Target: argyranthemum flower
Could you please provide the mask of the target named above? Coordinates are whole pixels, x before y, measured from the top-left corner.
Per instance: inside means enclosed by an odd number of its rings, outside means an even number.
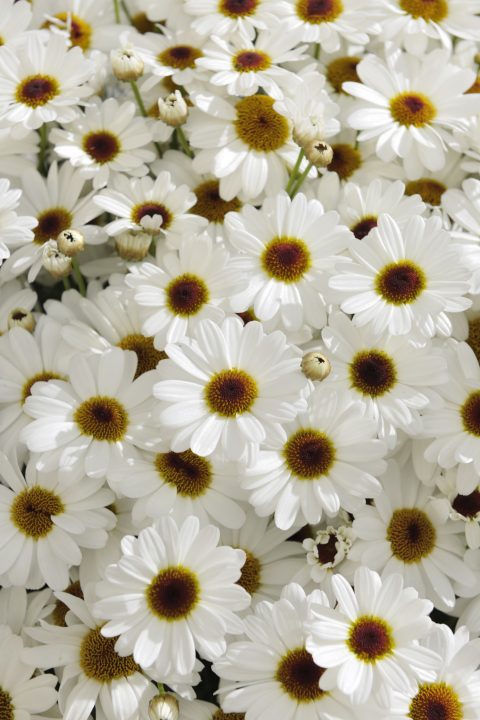
[[[192,146],[200,149],[195,155],[193,165],[195,170],[201,173],[211,172],[220,179],[220,196],[228,201],[241,193],[245,198],[254,199],[265,190],[271,196],[285,187],[288,177],[287,167],[293,167],[298,156],[298,148],[291,139],[291,129],[288,120],[274,109],[274,98],[264,94],[245,97],[233,101],[210,95],[197,93],[191,96],[195,106],[189,113],[189,118],[185,127]]]
[[[358,406],[352,406],[349,396],[345,394],[338,396],[319,387],[309,396],[307,412],[301,414],[291,423],[285,423],[274,442],[269,443],[269,449],[260,451],[257,462],[243,472],[242,486],[249,491],[249,500],[259,515],[264,516],[274,513],[277,527],[288,530],[297,520],[312,524],[319,523],[324,512],[329,517],[336,517],[341,507],[352,512],[366,499],[377,496],[381,491],[381,485],[375,476],[383,472],[385,465],[382,459],[386,451],[384,443],[376,438],[376,424],[363,416]]]
[[[440,218],[434,217],[427,219],[415,215],[401,228],[391,216],[384,214],[378,218],[377,227],[371,230],[368,241],[351,242],[349,252],[355,262],[338,262],[337,269],[340,273],[330,278],[329,286],[341,293],[340,307],[345,313],[354,315],[353,323],[362,326],[370,323],[374,331],[379,334],[387,329],[393,335],[413,334],[413,336],[432,337],[441,329],[443,334],[450,334],[452,328],[447,313],[462,312],[471,306],[471,300],[465,297],[469,289],[467,269],[460,264],[460,255],[456,246],[451,243],[448,233],[442,230]]]
[[[349,707],[341,698],[341,694],[333,689],[326,693],[318,686],[325,669],[315,663],[306,645],[307,635],[304,622],[310,617],[314,605],[327,605],[327,597],[319,590],[307,596],[298,584],[292,583],[285,587],[279,600],[273,603],[265,601],[256,605],[254,613],[245,618],[244,622],[247,639],[231,642],[224,656],[215,662],[214,670],[225,683],[225,689],[220,688],[222,708],[227,717],[247,717],[251,720],[266,720],[274,716],[292,720],[302,720],[335,718],[345,720],[352,716]]]
[[[57,597],[76,617],[67,626],[59,627],[42,622],[41,627],[30,627],[28,633],[39,645],[24,651],[25,658],[42,668],[64,667],[59,690],[59,707],[64,720],[87,720],[93,708],[107,720],[136,720],[146,716],[148,703],[157,691],[156,687],[144,674],[131,655],[121,656],[115,650],[115,638],[102,635],[102,622],[98,622],[93,618],[88,604],[82,599],[67,592],[58,592]]]
[[[207,234],[186,238],[181,240],[178,253],[166,253],[159,260],[160,267],[151,263],[143,263],[132,267],[125,279],[126,284],[133,289],[133,296],[143,320],[143,331],[148,335],[155,335],[155,346],[162,349],[167,343],[177,342],[190,334],[197,323],[207,318],[219,324],[224,316],[224,308],[228,308],[230,298],[247,284],[246,276],[241,274],[232,262],[229,254],[223,246],[217,246]]]
[[[36,464],[39,469],[71,472],[97,478],[105,476],[112,462],[119,459],[133,446],[146,447],[154,439],[146,424],[152,405],[152,385],[155,379],[155,372],[144,373],[134,381],[138,358],[134,352],[111,348],[103,353],[85,357],[77,353],[72,359],[69,366],[69,382],[54,380],[35,384],[25,402],[25,412],[33,418],[32,422],[23,429],[21,437],[31,451],[40,454]]]
[[[112,187],[97,194],[94,200],[98,207],[119,218],[105,225],[105,232],[114,237],[126,231],[142,231],[155,235],[162,233],[167,240],[167,244],[178,242],[179,235],[195,233],[207,224],[203,218],[187,213],[195,203],[195,197],[186,184],[176,187],[171,180],[170,173],[165,171],[158,174],[154,180],[150,177],[136,178],[128,178],[123,175],[117,175],[113,180]]]
[[[79,565],[82,559],[81,546],[91,548],[102,547],[107,541],[107,530],[113,526],[113,514],[105,508],[114,500],[113,492],[103,487],[103,479],[82,478],[74,484],[69,480],[62,480],[57,473],[36,473],[32,459],[27,466],[25,477],[7,461],[6,456],[0,454],[3,481],[6,487],[0,485],[0,542],[2,546],[2,554],[0,562],[0,574],[7,577],[11,584],[36,589],[46,584],[56,590],[63,590],[69,583],[69,567]]]
[[[265,18],[263,13],[264,3],[260,0],[219,0],[185,0],[184,10],[187,14],[199,18],[192,21],[192,28],[202,35],[209,36],[213,35],[230,37],[237,32],[244,33],[252,39],[258,29],[265,29],[269,17]]]
[[[45,43],[41,34],[29,33],[16,47],[5,46],[0,48],[0,122],[10,127],[14,136],[24,136],[32,129],[40,128],[44,123],[53,121],[68,122],[76,116],[78,105],[91,94],[91,90],[85,83],[92,76],[94,65],[84,58],[80,48],[73,48],[69,50],[65,38],[55,34],[49,34]]]
[[[172,433],[171,449],[181,453],[189,448],[198,455],[209,456],[220,446],[232,460],[254,454],[258,446],[280,431],[281,423],[293,419],[304,405],[302,394],[306,387],[306,379],[300,371],[299,350],[287,344],[285,336],[279,331],[266,335],[258,322],[243,323],[239,318],[227,317],[220,327],[208,319],[200,323],[193,330],[193,340],[186,340],[176,345],[167,345],[166,350],[169,360],[162,362],[157,372],[163,378],[154,385],[154,396],[163,402],[156,417],[164,430]]]
[[[322,604],[312,604],[312,615],[305,621],[308,634],[306,646],[317,664],[327,668],[320,679],[320,687],[326,690],[336,686],[356,705],[365,703],[373,693],[377,693],[382,689],[399,689],[407,692],[413,677],[435,676],[433,672],[441,663],[441,657],[418,644],[418,640],[426,637],[433,626],[429,614],[433,608],[433,602],[419,598],[417,589],[405,586],[402,576],[394,573],[382,582],[378,574],[365,567],[360,567],[354,573],[354,590],[342,575],[332,577],[332,585],[338,604],[332,609]]]
[[[54,128],[50,134],[50,140],[54,146],[55,152],[62,158],[68,159],[73,167],[79,167],[81,176],[92,180],[95,190],[107,185],[111,173],[119,172],[134,176],[144,176],[148,171],[147,163],[154,160],[156,154],[145,147],[152,142],[152,135],[144,119],[135,115],[136,109],[134,104],[130,102],[119,104],[115,98],[109,98],[102,102],[94,102],[85,109],[85,113],[63,129]]]
[[[361,131],[358,138],[360,142],[377,138],[376,149],[379,158],[389,164],[397,156],[403,159],[406,174],[409,179],[421,178],[424,167],[433,171],[442,169],[445,163],[445,147],[453,141],[452,130],[456,129],[464,132],[468,131],[468,118],[480,112],[480,97],[474,94],[464,95],[475,79],[474,72],[449,63],[449,52],[438,48],[420,59],[404,54],[398,49],[387,48],[386,62],[374,55],[369,55],[358,64],[356,69],[361,81],[343,83],[344,90],[362,101],[347,118],[351,126]]]
[[[0,178],[0,265],[4,260],[10,256],[11,250],[31,242],[33,235],[32,229],[38,223],[34,217],[18,215],[16,211],[22,192],[20,189],[11,189],[9,180]]]
[[[431,499],[431,489],[419,481],[410,462],[400,469],[394,461],[390,461],[388,470],[382,477],[383,492],[376,498],[374,506],[364,506],[356,512],[353,528],[358,538],[351,550],[351,558],[380,573],[384,579],[393,573],[402,573],[406,585],[415,587],[420,595],[432,599],[437,607],[450,610],[455,606],[455,596],[452,585],[452,580],[468,586],[474,584],[475,576],[463,560],[466,548],[464,541],[457,536],[463,533],[463,525],[450,520],[448,509],[442,499]]]
[[[37,301],[37,294],[29,287],[23,287],[20,281],[16,280],[12,280],[0,286],[0,335],[6,333],[9,328],[9,324],[14,314],[19,313],[26,315],[33,309]]]
[[[241,254],[238,260],[250,281],[247,289],[232,299],[232,307],[237,311],[243,311],[252,306],[257,319],[264,321],[277,320],[280,328],[288,332],[298,331],[305,322],[315,328],[322,328],[326,321],[325,303],[322,292],[325,287],[326,271],[332,268],[335,256],[340,254],[349,246],[352,236],[346,227],[338,224],[338,214],[334,211],[325,213],[321,204],[315,200],[309,200],[300,192],[292,200],[283,192],[273,198],[267,198],[260,210],[248,205],[239,213],[230,213],[225,220],[230,241]]]
[[[141,531],[138,537],[126,536],[122,542],[123,555],[117,563],[106,568],[105,581],[97,584],[97,590],[102,599],[95,604],[95,616],[108,619],[101,632],[106,637],[118,637],[115,647],[120,654],[133,653],[133,659],[145,668],[154,665],[157,673],[177,672],[184,675],[193,671],[196,649],[205,659],[214,660],[226,650],[225,633],[242,633],[243,625],[235,613],[249,605],[249,596],[237,582],[245,556],[244,551],[224,546],[218,547],[219,529],[210,525],[200,529],[199,519],[191,515],[179,528],[171,517],[162,518],[153,526]],[[128,595],[124,594],[126,583],[129,588]]]
[[[196,61],[203,56],[203,49],[206,39],[187,27],[175,30],[164,27],[163,32],[159,34],[148,33],[141,35],[136,34],[128,37],[133,44],[134,48],[145,60],[146,78],[142,83],[142,92],[151,89],[166,78],[171,79],[176,86],[184,86],[188,89],[196,85],[207,76],[205,70],[197,65]]]
[[[421,427],[420,411],[432,404],[436,410],[440,403],[440,397],[434,389],[447,381],[447,362],[439,352],[433,352],[429,344],[415,345],[405,336],[392,336],[388,332],[378,335],[368,326],[357,328],[345,314],[338,312],[329,316],[329,325],[323,329],[322,336],[332,367],[331,374],[325,379],[323,387],[348,392],[350,397],[360,404],[366,416],[377,424],[377,433],[391,448],[396,445],[398,428],[411,434],[420,432]]]

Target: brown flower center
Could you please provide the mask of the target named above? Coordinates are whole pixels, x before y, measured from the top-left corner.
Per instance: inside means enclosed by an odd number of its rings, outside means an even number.
[[[152,202],[145,202],[134,206],[131,211],[131,220],[135,223],[140,225],[143,218],[148,217],[152,218],[158,214],[162,219],[161,230],[167,230],[173,221],[173,217],[171,213],[162,203]]]
[[[480,512],[480,491],[477,487],[474,491],[467,495],[456,495],[451,504],[454,510],[466,518],[475,518]]]
[[[461,407],[460,412],[465,432],[467,432],[477,437],[480,437],[480,390],[471,393]]]
[[[393,555],[405,563],[409,564],[418,562],[423,558],[429,556],[435,547],[436,537],[436,530],[427,514],[418,508],[403,508],[394,510],[387,529],[386,538],[390,543]]]
[[[251,149],[261,152],[272,152],[277,150],[285,144],[289,138],[290,132],[287,119],[275,111],[273,107],[274,99],[264,95],[254,95],[240,99],[236,104],[236,117],[234,124],[238,137]]]
[[[212,475],[211,464],[206,458],[198,456],[190,450],[179,453],[172,452],[157,454],[155,460],[155,467],[161,478],[167,483],[175,487],[178,494],[185,497],[196,498],[204,495],[210,486],[212,481]]]
[[[52,614],[52,619],[54,624],[60,627],[66,627],[65,617],[70,608],[64,603],[57,598]],[[78,598],[84,599],[83,592],[79,581],[74,581],[63,591]]]
[[[109,162],[115,158],[119,153],[121,148],[117,137],[108,131],[98,131],[89,133],[83,137],[82,144],[84,151],[94,160],[99,164],[104,164]]]
[[[200,587],[196,575],[188,569],[181,566],[173,566],[160,571],[147,588],[146,593],[147,603],[152,613],[161,619],[167,621],[175,621],[188,616],[193,610],[200,598]]]
[[[261,582],[261,563],[250,551],[243,549],[246,554],[246,559],[244,565],[242,566],[240,578],[237,580],[237,584],[247,591],[250,595],[254,595],[259,589]]]
[[[403,92],[390,100],[390,111],[393,119],[401,125],[407,126],[422,127],[428,124],[435,118],[437,113],[436,109],[429,99],[424,95],[420,93]]]
[[[169,283],[165,289],[167,306],[171,313],[177,315],[187,317],[198,313],[209,299],[209,292],[207,286],[201,278],[189,273],[186,273],[175,278]]]
[[[219,193],[219,180],[207,180],[196,187],[194,190],[197,199],[196,203],[191,210],[191,212],[205,218],[210,222],[223,224],[225,216],[228,212],[236,212],[241,209],[242,204],[238,198],[234,198],[228,201],[222,199]]]
[[[226,370],[220,371],[211,378],[205,389],[205,399],[211,412],[216,413],[224,417],[228,417],[232,418],[239,414],[249,411],[258,396],[258,389],[255,380],[249,375],[241,369],[233,368]]]
[[[330,564],[334,563],[337,552],[336,544],[337,542],[337,538],[335,534],[330,534],[327,543],[318,543],[316,546],[317,555],[319,564],[323,565]]]
[[[59,234],[73,225],[73,214],[64,207],[55,207],[41,212],[37,217],[38,224],[34,229],[34,242],[40,246],[50,239],[56,239]]]
[[[313,429],[299,429],[288,439],[283,448],[283,455],[290,471],[300,480],[312,480],[328,473],[335,461],[336,453],[334,444],[328,436],[321,432]]]
[[[416,194],[419,194],[424,202],[433,206],[439,206],[441,203],[441,199],[443,194],[447,188],[444,184],[435,180],[428,178],[422,178],[415,181],[411,181],[406,184],[405,194],[409,196]]]
[[[128,415],[123,405],[115,398],[104,396],[95,396],[82,402],[76,410],[73,418],[83,435],[89,436],[98,441],[116,442],[123,439],[127,430],[129,422]]]
[[[351,231],[352,231],[356,238],[361,240],[368,235],[371,230],[377,226],[377,222],[378,218],[375,216],[365,216],[351,227]]]
[[[39,486],[35,486],[23,489],[15,498],[10,509],[10,517],[12,522],[25,536],[33,538],[35,540],[46,537],[51,531],[54,525],[52,517],[64,512],[65,510],[62,500],[55,494],[49,490]]]
[[[400,305],[412,303],[420,296],[425,289],[427,284],[425,274],[419,266],[409,260],[403,260],[386,265],[377,275],[375,279],[375,290],[387,303],[395,305]]]
[[[80,658],[79,663],[83,672],[86,677],[101,683],[106,683],[123,678],[128,677],[141,669],[135,662],[132,655],[122,657],[115,651],[114,647],[118,637],[104,637],[101,633],[101,629],[98,627],[93,629],[83,638],[80,648]]]
[[[296,12],[299,18],[306,22],[313,24],[318,24],[326,22],[333,22],[341,15],[344,9],[343,4],[340,0],[297,0],[296,5]]]
[[[167,358],[166,352],[155,349],[153,337],[147,337],[138,333],[134,333],[124,337],[117,345],[124,350],[130,350],[136,353],[137,357],[137,367],[135,375],[135,379],[141,375],[151,370],[155,369],[160,361]]]
[[[373,397],[379,397],[390,391],[395,385],[397,381],[397,374],[394,362],[387,354],[379,350],[363,350],[356,353],[349,365],[349,375],[351,387],[366,395]]]
[[[168,48],[159,54],[157,58],[161,64],[171,67],[178,70],[184,70],[190,68],[194,68],[198,58],[202,57],[203,53],[197,48],[187,45],[176,45]]]
[[[420,685],[417,693],[413,698],[409,707],[408,717],[412,720],[463,720],[465,717],[463,710],[463,706],[456,692],[446,683],[441,682],[439,683],[427,683]]]
[[[261,51],[244,50],[237,53],[232,59],[233,68],[238,72],[256,72],[268,69],[271,65],[271,59],[267,54]]]
[[[12,701],[11,695],[0,687],[0,720],[15,720],[15,710]]]
[[[253,15],[259,3],[259,0],[220,0],[218,11],[228,17],[236,18],[241,17],[246,17]]]
[[[392,631],[388,624],[383,619],[373,616],[365,615],[357,618],[351,625],[347,642],[349,649],[361,660],[369,663],[373,663],[391,654],[394,646]]]
[[[89,50],[91,43],[92,28],[85,20],[69,12],[61,12],[55,15],[55,16],[69,32],[70,41],[73,46],[79,47],[83,50]],[[51,26],[54,24],[46,22],[45,26]]]
[[[132,16],[131,23],[139,33],[144,34],[148,32],[155,32],[156,28],[155,23],[148,19],[145,13],[139,12]]]
[[[422,18],[427,21],[440,22],[448,16],[448,4],[447,0],[400,0],[399,4],[401,9],[413,16],[415,18]]]
[[[326,693],[320,689],[319,684],[320,679],[323,674],[325,669],[315,664],[311,655],[303,646],[295,649],[287,651],[278,664],[275,676],[276,681],[280,684],[282,688],[291,698],[299,703],[307,703],[314,702],[322,698]]]
[[[476,94],[480,93],[480,74],[477,74],[477,76],[474,82],[465,92],[465,94]]]
[[[478,360],[480,363],[480,317],[470,321],[468,325],[469,331],[467,341],[468,345],[470,346]]]
[[[303,241],[291,237],[281,236],[273,239],[266,246],[262,254],[260,259],[262,267],[265,273],[279,282],[292,283],[297,282],[302,279],[311,266],[311,257],[309,249]]]
[[[344,143],[339,143],[331,145],[333,152],[333,158],[331,162],[328,166],[328,170],[332,172],[336,172],[341,180],[347,180],[362,166],[362,157],[359,151],[354,146]]]
[[[54,379],[60,380],[64,380],[65,378],[55,372],[45,371],[37,374],[29,378],[24,384],[22,388],[22,395],[21,400],[22,406],[26,400],[31,394],[31,390],[33,386],[36,382],[47,382]]]
[[[60,94],[60,87],[58,81],[52,76],[38,74],[29,76],[23,79],[16,88],[15,97],[16,102],[27,105],[32,108],[36,108],[44,105]]]
[[[347,56],[335,59],[328,64],[326,70],[326,75],[327,79],[337,93],[343,93],[343,83],[348,81],[355,82],[361,82],[357,72],[357,66],[361,59],[355,56]]]

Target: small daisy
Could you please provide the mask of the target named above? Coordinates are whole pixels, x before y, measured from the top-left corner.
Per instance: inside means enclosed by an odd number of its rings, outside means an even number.
[[[99,189],[107,184],[111,173],[120,172],[135,176],[142,176],[148,173],[147,163],[153,161],[156,155],[145,147],[152,141],[152,135],[144,119],[135,115],[136,109],[134,104],[129,102],[119,104],[113,97],[101,102],[94,102],[86,108],[84,114],[71,123],[64,129],[54,128],[50,134],[50,139],[58,156],[69,160],[73,167],[79,167],[82,177],[92,179],[94,189]]]
[[[440,665],[441,657],[419,645],[418,640],[427,636],[433,625],[429,615],[433,608],[433,603],[419,598],[416,589],[409,587],[405,588],[402,576],[395,573],[382,581],[379,575],[366,567],[360,567],[354,573],[354,590],[343,576],[337,575],[331,580],[338,604],[332,609],[321,604],[312,606],[313,619],[307,619],[307,647],[317,664],[327,668],[319,682],[324,691],[336,686],[356,705],[365,703],[373,691],[376,695],[381,688],[408,690],[414,677],[434,677],[433,671]]]
[[[143,263],[137,266],[133,266],[125,278],[126,284],[133,289],[133,296],[143,320],[143,331],[148,335],[155,335],[155,347],[163,348],[167,343],[177,342],[190,335],[196,324],[207,318],[219,324],[225,315],[222,307],[227,308],[229,298],[245,286],[245,278],[231,262],[230,256],[224,247],[215,245],[209,235],[205,234],[197,237],[186,237],[181,241],[178,253],[165,253],[161,259],[161,268],[151,263]]]
[[[220,194],[223,199],[230,200],[242,193],[245,198],[252,199],[258,197],[264,190],[271,196],[284,188],[288,179],[287,167],[293,167],[298,155],[298,147],[292,141],[289,121],[274,109],[274,99],[267,95],[254,95],[234,100],[227,100],[216,96],[204,94],[192,94],[192,100],[196,106],[189,112],[189,118],[185,127],[192,146],[199,149],[194,159],[193,166],[196,171],[202,173],[212,172],[220,181]],[[306,168],[306,160],[301,169]]]
[[[337,268],[341,273],[330,278],[329,286],[338,291],[341,298],[345,298],[339,305],[346,314],[354,314],[354,324],[361,326],[371,323],[374,332],[380,333],[387,329],[393,335],[403,335],[409,333],[425,337],[433,337],[440,327],[451,331],[451,323],[446,313],[462,312],[471,306],[471,301],[466,297],[469,287],[467,270],[460,263],[459,250],[451,244],[449,236],[441,227],[441,220],[436,217],[426,219],[413,215],[401,229],[391,216],[384,214],[378,218],[377,227],[370,231],[368,242],[360,241],[352,243],[349,250],[354,262],[339,262]]]
[[[375,499],[375,506],[364,506],[356,512],[353,527],[357,539],[351,551],[351,557],[373,570],[379,571],[384,579],[393,573],[402,573],[406,585],[414,587],[422,597],[430,597],[438,608],[450,611],[455,607],[455,596],[451,581],[473,586],[476,577],[464,562],[465,544],[458,535],[463,533],[462,523],[450,521],[448,508],[441,499],[431,499],[431,488],[420,483],[410,463],[401,469],[394,461],[390,461],[388,471],[382,477],[383,493]]]
[[[431,405],[436,411],[441,404],[440,396],[434,389],[448,380],[446,360],[426,343],[420,346],[414,344],[405,336],[393,336],[388,333],[377,335],[368,326],[357,328],[344,313],[334,313],[329,318],[329,324],[321,333],[333,371],[324,382],[324,386],[339,391],[347,391],[351,399],[359,403],[366,417],[375,422],[379,436],[386,441],[389,447],[394,447],[397,441],[397,429],[410,433],[417,433],[422,429],[419,411]]]
[[[23,137],[32,129],[40,128],[43,124],[51,121],[68,122],[76,117],[78,104],[91,94],[91,89],[85,84],[92,74],[94,66],[83,57],[82,51],[78,48],[68,49],[65,38],[55,34],[49,34],[47,43],[43,42],[43,35],[32,33],[24,38],[21,46],[13,48],[6,46],[0,47],[0,121],[9,125],[14,136]]]
[[[184,675],[193,671],[196,649],[203,658],[214,660],[226,650],[225,633],[242,633],[242,623],[234,613],[245,608],[251,602],[247,592],[236,583],[246,556],[243,551],[225,546],[218,547],[219,531],[216,527],[209,525],[201,529],[198,518],[190,516],[179,528],[172,518],[162,518],[155,525],[140,532],[138,538],[127,536],[122,541],[123,556],[106,570],[106,580],[96,586],[102,599],[96,603],[95,615],[110,619],[102,628],[102,636],[110,638],[119,636],[114,648],[121,654],[133,653],[133,659],[145,668],[154,664],[159,673],[177,672]],[[129,586],[129,593],[125,596],[125,584]]]
[[[352,237],[346,227],[338,224],[338,215],[335,211],[325,213],[321,204],[316,200],[309,200],[300,192],[291,200],[284,192],[265,200],[260,211],[248,205],[239,213],[228,214],[226,224],[230,241],[241,254],[241,267],[250,279],[249,287],[238,296],[232,299],[232,307],[237,311],[243,311],[252,306],[257,318],[263,322],[278,318],[280,328],[289,332],[298,330],[305,322],[315,328],[322,328],[326,321],[325,303],[322,292],[325,287],[326,271],[333,267],[334,256],[341,254],[349,245]]]
[[[16,211],[18,207],[20,198],[22,193],[20,189],[11,189],[9,180],[0,178],[0,265],[4,260],[10,256],[11,250],[31,242],[34,236],[32,230],[37,224],[36,218],[27,216],[18,215]]]
[[[75,624],[59,627],[42,622],[41,627],[29,628],[28,633],[39,645],[24,651],[25,658],[42,668],[63,667],[59,691],[59,708],[64,720],[86,720],[96,705],[96,713],[107,720],[138,720],[146,715],[149,700],[157,693],[156,687],[143,673],[131,655],[121,656],[115,651],[115,637],[105,637],[102,633],[102,625],[94,619],[86,602],[80,598],[66,592],[58,592],[57,597],[78,619]]]
[[[98,207],[119,218],[105,225],[105,232],[114,237],[126,231],[141,231],[156,235],[162,233],[167,240],[167,244],[178,241],[180,235],[195,233],[206,225],[206,220],[188,213],[195,203],[195,197],[186,185],[175,187],[169,173],[165,171],[159,173],[155,179],[149,177],[137,178],[129,178],[123,175],[116,175],[113,180],[112,187],[96,195],[94,201]]]
[[[382,441],[375,439],[376,424],[363,417],[358,406],[352,406],[349,396],[326,393],[319,387],[310,394],[307,412],[299,415],[293,423],[285,423],[277,441],[270,444],[271,450],[260,451],[257,462],[250,468],[246,468],[242,485],[250,494],[249,501],[261,517],[274,513],[276,526],[285,530],[291,528],[296,521],[304,521],[311,524],[320,522],[324,513],[331,518],[337,515],[341,507],[352,512],[361,505],[365,499],[377,496],[381,491],[381,485],[375,476],[381,474],[385,468],[383,458],[386,448]]]
[[[265,601],[256,605],[254,613],[244,619],[246,639],[231,643],[223,657],[214,663],[213,669],[225,683],[225,689],[220,688],[222,708],[225,714],[220,719],[247,717],[251,720],[266,720],[273,717],[280,717],[286,720],[309,720],[314,718],[346,720],[351,717],[351,711],[336,690],[324,691],[318,685],[326,669],[315,663],[311,653],[306,647],[307,635],[305,624],[312,612],[313,607],[327,604],[326,596],[318,590],[307,596],[298,584],[292,583],[284,587],[280,599],[274,603]]]
[[[185,0],[184,12],[199,19],[192,20],[192,28],[201,35],[208,36],[214,35],[222,37],[232,37],[235,33],[239,32],[253,38],[258,30],[266,28],[269,17],[264,17],[264,0],[219,0]]]
[[[0,336],[7,332],[9,328],[9,320],[16,311],[26,314],[32,311],[37,301],[37,295],[29,286],[25,287],[17,280],[13,280],[0,286]]]
[[[148,33],[142,36],[134,35],[128,36],[134,48],[144,60],[146,71],[145,79],[140,89],[147,92],[167,78],[172,80],[177,86],[184,86],[189,90],[198,85],[199,81],[206,79],[206,70],[199,66],[196,61],[203,56],[203,47],[207,39],[200,36],[192,30],[187,28],[176,31],[164,28],[162,34],[156,33]]]
[[[344,83],[342,88],[361,101],[349,116],[348,121],[351,126],[361,131],[359,135],[360,142],[377,138],[376,149],[379,158],[388,164],[397,156],[403,159],[406,174],[409,179],[417,179],[422,176],[424,168],[433,171],[439,170],[445,165],[445,149],[453,140],[452,130],[457,129],[466,133],[468,126],[468,118],[480,112],[480,96],[464,94],[475,80],[474,72],[449,63],[449,52],[438,48],[420,59],[403,54],[400,50],[388,48],[385,62],[375,55],[369,55],[358,64],[356,69],[361,81]]]
[[[82,559],[81,547],[99,548],[107,542],[107,530],[113,525],[113,516],[105,507],[114,499],[112,492],[102,487],[104,481],[85,478],[74,484],[60,480],[56,473],[36,473],[33,460],[27,466],[25,478],[1,454],[2,474],[5,487],[0,487],[0,498],[2,558],[0,562],[0,575],[6,574],[11,584],[36,589],[46,584],[53,589],[62,590],[69,584],[69,568],[73,565],[79,565]]]
[[[227,317],[220,327],[208,319],[194,327],[193,334],[194,340],[184,341],[178,345],[167,345],[166,350],[169,359],[160,364],[157,372],[162,379],[154,385],[154,396],[163,402],[158,411],[157,418],[162,428],[172,432],[171,449],[176,452],[182,452],[189,448],[198,455],[208,456],[221,447],[231,460],[254,455],[259,445],[280,432],[280,423],[293,419],[304,405],[302,393],[306,388],[306,379],[300,371],[299,351],[286,343],[286,337],[279,331],[266,335],[258,322],[243,323],[239,318]]]
[[[134,352],[111,348],[100,355],[96,354],[87,357],[77,354],[72,358],[69,367],[70,382],[55,380],[35,384],[25,402],[25,412],[33,418],[32,422],[22,429],[21,437],[31,451],[41,453],[36,463],[38,469],[72,472],[95,478],[105,477],[112,461],[118,460],[133,446],[145,447],[154,442],[151,431],[145,424],[150,414],[152,403],[151,395],[153,383],[156,377],[154,372],[145,373],[134,380],[137,364],[137,357]]]

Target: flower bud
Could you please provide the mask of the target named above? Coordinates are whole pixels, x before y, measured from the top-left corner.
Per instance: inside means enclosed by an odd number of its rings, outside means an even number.
[[[83,251],[85,247],[85,240],[82,234],[78,231],[74,229],[67,229],[60,233],[57,238],[57,245],[60,252],[69,257],[72,257]]]
[[[142,76],[144,71],[144,63],[142,59],[131,46],[116,50],[112,50],[110,54],[111,65],[114,76],[119,80],[124,81],[131,81],[136,80]]]
[[[10,329],[14,327],[20,327],[30,332],[32,332],[35,326],[35,319],[33,315],[30,311],[18,307],[11,310],[8,316],[7,323],[8,328]]]
[[[135,262],[144,259],[147,255],[152,239],[151,234],[143,232],[133,233],[129,232],[125,232],[115,238],[115,244],[118,255],[125,260]]]
[[[322,131],[323,133],[323,127],[318,120],[318,118],[310,117],[301,120],[295,124],[292,133],[294,142],[302,148],[304,148],[310,143],[317,141],[321,141],[323,138]]]
[[[57,244],[54,240],[49,240],[43,245],[42,264],[45,269],[55,278],[59,279],[67,276],[70,274],[72,267],[72,259],[59,251]]]
[[[177,127],[185,123],[188,115],[188,107],[179,89],[168,95],[165,99],[159,98],[158,101],[159,119],[168,125],[173,127]]]
[[[305,155],[309,162],[316,167],[326,167],[333,161],[333,151],[331,146],[323,140],[316,140],[309,143],[304,147]]]
[[[177,699],[172,695],[168,693],[164,693],[155,696],[150,700],[148,708],[148,715],[150,720],[178,720],[179,714],[179,705]]]
[[[329,360],[318,349],[305,354],[302,359],[301,366],[302,371],[307,378],[320,381],[324,380],[331,373],[331,365]]]

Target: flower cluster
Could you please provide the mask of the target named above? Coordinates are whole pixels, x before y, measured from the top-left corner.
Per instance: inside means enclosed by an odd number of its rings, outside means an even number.
[[[472,0],[0,0],[0,720],[440,720],[480,720],[480,1]]]

